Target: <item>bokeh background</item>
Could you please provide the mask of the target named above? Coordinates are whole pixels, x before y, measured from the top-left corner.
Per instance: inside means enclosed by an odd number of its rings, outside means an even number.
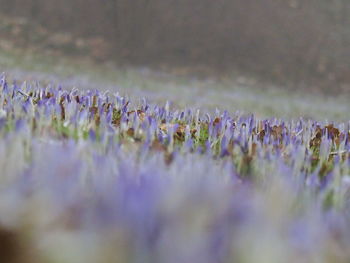
[[[48,49],[59,49],[69,55],[88,55],[99,61],[113,60],[119,63],[124,63],[157,67],[182,67],[194,72],[217,74],[234,70],[253,74],[275,82],[301,87],[316,86],[323,90],[335,92],[349,90],[350,76],[350,3],[346,0],[267,0],[263,1],[255,0],[140,0],[136,1],[120,0],[60,0],[0,0],[0,12],[8,17],[17,18],[17,25],[1,25],[1,38],[15,39],[17,45],[24,47],[38,46]],[[23,18],[18,26],[18,16]]]
[[[170,101],[175,108],[193,107],[206,111],[225,110],[232,112],[240,111],[247,114],[254,114],[259,117],[306,118],[321,120],[345,121],[349,120],[350,76],[350,4],[349,0],[215,0],[133,0],[0,0],[0,72],[5,72],[9,80],[39,82],[43,85],[52,84],[70,88],[109,90],[129,97],[134,101],[143,97],[160,104]]]

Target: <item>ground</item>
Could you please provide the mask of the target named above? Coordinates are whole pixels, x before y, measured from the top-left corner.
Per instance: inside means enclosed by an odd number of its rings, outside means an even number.
[[[239,76],[232,76],[220,79],[210,78],[196,78],[187,75],[183,76],[179,74],[156,71],[146,68],[122,68],[109,63],[97,63],[87,58],[78,59],[55,55],[37,54],[23,50],[15,49],[10,51],[0,50],[0,71],[5,72],[9,78],[19,81],[26,80],[41,81],[44,85],[50,82],[56,85],[60,84],[67,88],[76,87],[82,89],[98,89],[103,91],[118,92],[133,98],[146,97],[149,101],[162,102],[169,101],[179,107],[187,107],[200,108],[205,111],[218,109],[227,110],[231,112],[240,111],[248,114],[253,113],[260,117],[278,117],[295,119],[301,117],[320,120],[347,121],[350,106],[346,94],[327,96],[317,92],[309,93],[298,91],[287,90],[282,87],[274,87],[265,83],[261,85],[250,78]]]

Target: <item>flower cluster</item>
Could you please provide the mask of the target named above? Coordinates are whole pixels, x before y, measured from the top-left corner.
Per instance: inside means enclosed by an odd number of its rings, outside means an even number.
[[[3,252],[0,247],[0,257],[12,262],[199,262],[350,262],[350,132],[348,123],[321,123],[309,120],[258,119],[252,115],[248,116],[217,111],[213,114],[205,114],[193,109],[173,109],[169,103],[163,106],[151,104],[144,99],[132,104],[126,97],[96,90],[91,91],[69,90],[52,86],[43,87],[38,84],[9,84],[3,75],[0,82],[0,243],[10,248]]]

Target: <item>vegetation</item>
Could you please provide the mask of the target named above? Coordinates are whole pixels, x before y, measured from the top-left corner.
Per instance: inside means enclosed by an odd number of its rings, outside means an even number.
[[[51,85],[43,86],[38,82],[8,83],[4,74],[0,79],[0,243],[9,249],[0,250],[0,257],[10,262],[250,262],[346,262],[350,261],[349,246],[350,132],[349,123],[306,120],[285,120],[274,118],[263,119],[256,116],[217,110],[213,113],[207,113],[197,109],[172,107],[169,102],[164,105],[149,103],[145,98],[134,102],[118,94],[96,89],[86,90],[73,89],[69,90]]]

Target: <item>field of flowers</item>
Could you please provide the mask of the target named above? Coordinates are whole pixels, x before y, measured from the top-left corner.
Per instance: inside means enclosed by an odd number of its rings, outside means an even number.
[[[70,89],[37,83],[9,83],[2,74],[0,83],[0,262],[47,263],[105,263],[149,262],[190,263],[216,263],[343,262],[350,262],[350,123],[304,120],[261,119],[255,116],[216,110],[213,114],[189,107],[185,109],[149,102],[143,98],[131,101],[128,97],[106,91]]]

